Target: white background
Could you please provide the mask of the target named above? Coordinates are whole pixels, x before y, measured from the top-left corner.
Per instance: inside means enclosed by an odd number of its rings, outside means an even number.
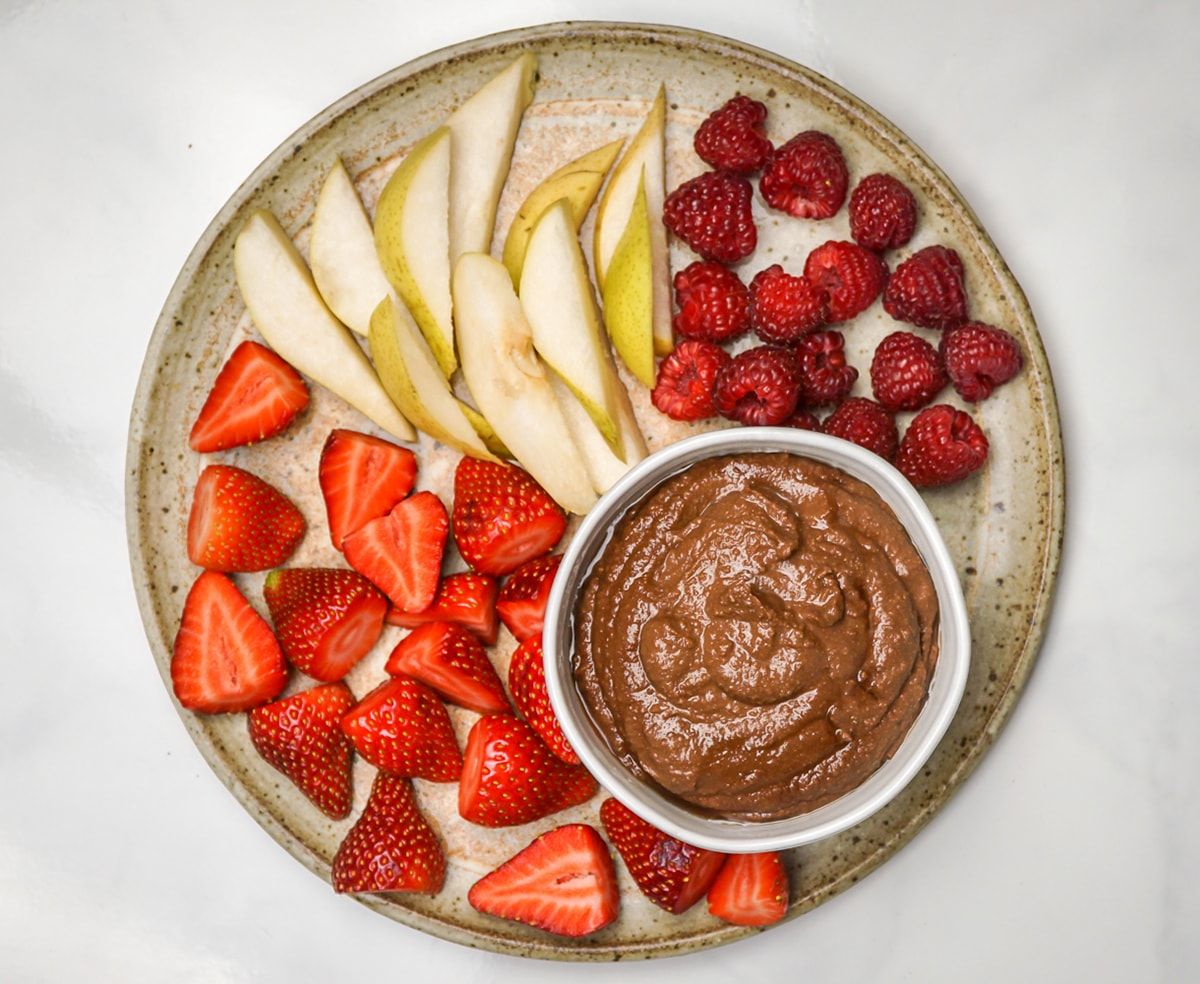
[[[213,214],[241,181],[293,129],[356,85],[434,47],[513,26],[572,18],[647,19],[708,29],[776,50],[839,81],[896,122],[940,163],[974,206],[1030,296],[1058,383],[1068,460],[1068,526],[1062,582],[1040,662],[1008,727],[975,775],[916,841],[855,889],[765,937],[664,964],[570,967],[577,979],[637,982],[677,973],[701,981],[1178,981],[1200,979],[1200,670],[1198,341],[1196,256],[1200,229],[1200,18],[1196,4],[736,2],[444,0],[126,3],[1,0],[0,11],[0,760],[0,981],[110,981],[557,980],[564,968],[472,951],[417,934],[334,895],[271,841],[215,779],[187,737],[148,654],[127,569],[122,486],[127,415],[147,338],[177,270]]]

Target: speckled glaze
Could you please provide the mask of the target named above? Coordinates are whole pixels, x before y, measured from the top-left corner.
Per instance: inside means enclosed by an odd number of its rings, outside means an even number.
[[[401,154],[513,56],[528,49],[539,53],[541,79],[523,125],[496,224],[501,233],[529,189],[561,163],[614,137],[631,135],[661,80],[669,92],[668,182],[672,186],[704,167],[691,150],[690,134],[706,112],[738,90],[763,100],[770,108],[769,133],[777,142],[811,126],[833,133],[845,149],[853,182],[870,171],[889,169],[913,187],[921,207],[918,235],[908,247],[887,256],[891,265],[932,241],[953,245],[963,257],[973,317],[1001,325],[1020,338],[1027,359],[1025,371],[974,412],[993,444],[990,465],[972,480],[925,495],[961,576],[972,627],[973,661],[963,702],[946,736],[905,792],[870,820],[829,839],[790,852],[793,918],[859,881],[913,837],[970,773],[1002,727],[1033,665],[1052,597],[1061,547],[1064,500],[1061,437],[1049,368],[1026,298],[973,213],[944,174],[894,126],[830,81],[781,57],[726,39],[679,28],[601,23],[562,23],[517,30],[431,53],[366,84],[306,123],[250,176],[211,223],[182,269],[151,337],[131,415],[127,464],[127,519],[133,577],[152,652],[169,691],[170,650],[188,587],[198,572],[186,558],[184,534],[192,487],[207,458],[187,449],[187,432],[229,350],[253,331],[235,288],[232,243],[250,209],[272,209],[303,249],[314,200],[332,157],[340,153],[369,207]],[[574,821],[595,822],[599,799],[526,827],[491,831],[457,818],[454,784],[416,783],[420,803],[447,846],[447,886],[437,897],[367,896],[359,900],[401,923],[467,945],[538,958],[610,960],[671,955],[726,943],[758,932],[717,922],[700,903],[684,916],[670,916],[641,898],[621,865],[622,914],[614,926],[576,943],[478,914],[464,900],[468,885],[547,828]],[[310,870],[328,881],[330,859],[350,822],[330,822],[252,751],[243,715],[207,717],[180,710],[184,724],[215,773],[260,824]],[[329,541],[315,476],[320,447],[331,426],[375,431],[363,417],[317,386],[311,406],[285,434],[265,444],[214,456],[254,470],[295,499],[311,525],[291,564],[341,563]],[[826,223],[803,222],[767,212],[756,199],[761,245],[743,275],[776,261],[795,271],[814,244],[848,236],[845,211]],[[896,327],[876,303],[847,330],[847,354],[862,372],[855,393],[868,393],[865,369],[877,340]],[[449,496],[457,455],[422,438],[419,486]],[[645,390],[632,386],[633,401],[653,449],[700,429],[667,421],[650,408]],[[403,630],[391,629],[347,681],[359,696],[383,675],[382,664]],[[239,585],[260,611],[263,574],[238,576]],[[364,804],[372,770],[356,763],[356,812]],[[492,657],[503,675],[514,640],[504,631]],[[456,729],[464,735],[475,715],[452,708]],[[677,243],[671,258],[676,269],[691,258]],[[310,685],[296,674],[291,689]]]

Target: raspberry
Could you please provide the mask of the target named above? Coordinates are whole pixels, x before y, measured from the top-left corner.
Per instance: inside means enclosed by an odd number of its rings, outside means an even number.
[[[723,416],[746,424],[772,426],[780,424],[791,416],[796,408],[799,396],[799,370],[792,353],[784,348],[773,346],[759,346],[741,352],[718,372],[713,397],[717,411]]]
[[[884,295],[884,308],[893,318],[927,328],[945,329],[966,321],[967,307],[961,260],[955,250],[939,245],[923,248],[900,264],[893,273]]]
[[[750,320],[760,338],[767,342],[792,343],[823,323],[826,317],[828,298],[824,289],[817,287],[804,277],[788,275],[779,264],[775,264],[759,272],[752,281],[750,287]]]
[[[725,172],[711,171],[687,181],[671,193],[664,203],[663,220],[666,227],[704,258],[730,264],[744,258],[754,251],[757,241],[757,232],[753,218],[751,204],[752,190],[748,179]]]
[[[838,144],[827,134],[813,130],[802,132],[774,151],[768,159],[759,186],[764,199],[770,206],[799,218],[825,219],[834,215],[844,203],[848,187],[848,173],[846,163]]]
[[[940,349],[947,373],[956,390],[967,401],[976,402],[987,398],[995,388],[1014,377],[1023,365],[1022,353],[1015,338],[1001,329],[978,322],[967,322],[943,334]]]
[[[750,293],[736,273],[717,263],[709,261],[696,261],[674,276],[675,299],[679,309],[672,322],[676,332],[684,337],[712,342],[721,342],[737,337],[750,328]]]
[[[850,441],[890,461],[896,454],[898,439],[897,429],[893,418],[882,406],[868,399],[856,397],[845,401],[825,420],[822,426],[824,433]]]
[[[906,244],[912,237],[916,221],[916,202],[910,190],[896,178],[888,174],[876,173],[863,178],[852,193],[849,205],[849,221],[852,238],[864,248],[879,251],[900,247]]]
[[[873,395],[882,406],[891,411],[918,409],[928,403],[947,384],[948,379],[937,351],[927,341],[909,332],[897,331],[886,336],[877,346],[870,368],[870,373]]]
[[[829,319],[831,323],[849,320],[869,307],[883,289],[887,279],[887,267],[877,255],[852,242],[842,241],[829,241],[815,248],[809,255],[805,264],[805,275],[809,280],[825,289],[829,295]]]
[[[802,394],[805,405],[810,407],[840,403],[849,392],[858,376],[858,370],[846,363],[844,352],[844,338],[840,332],[830,330],[815,332],[802,339],[794,350],[800,369]]]
[[[730,356],[722,349],[706,341],[689,340],[680,343],[660,364],[656,384],[651,394],[652,403],[659,411],[676,420],[699,420],[715,415],[713,396],[714,382],[720,370],[731,362]]]
[[[821,432],[821,422],[812,412],[802,409],[797,409],[793,415],[782,423],[784,426],[817,432]]]
[[[939,404],[924,410],[914,418],[904,436],[895,460],[896,468],[917,487],[930,487],[948,484],[964,478],[982,466],[988,455],[988,442],[984,433],[967,413],[946,404]]]
[[[699,127],[694,137],[694,147],[698,156],[713,168],[742,174],[753,172],[761,168],[773,150],[772,143],[765,137],[763,125],[768,113],[765,104],[740,95],[730,100],[708,117]]]

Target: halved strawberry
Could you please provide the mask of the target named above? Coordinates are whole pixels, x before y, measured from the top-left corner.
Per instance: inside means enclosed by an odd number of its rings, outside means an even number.
[[[519,642],[541,635],[544,619],[545,610],[554,578],[562,559],[562,555],[551,555],[530,561],[520,567],[507,579],[500,592],[496,607],[500,618]]]
[[[417,628],[398,644],[387,661],[386,670],[389,674],[410,676],[434,689],[444,699],[480,713],[504,712],[510,708],[501,684],[482,644],[466,628],[447,622],[433,622]]]
[[[353,747],[340,728],[341,719],[354,703],[353,695],[344,683],[330,683],[316,687],[253,709],[248,716],[249,735],[254,746],[267,762],[286,776],[324,813],[333,819],[341,819],[349,815],[352,804],[351,774]]]
[[[706,893],[709,912],[726,922],[748,926],[763,926],[779,921],[787,912],[789,889],[787,873],[778,852],[761,853],[729,856]]]
[[[602,804],[600,810],[601,821],[608,838],[621,855],[627,868],[644,895],[665,910],[677,914],[685,911],[706,893],[727,855],[698,848],[671,837],[640,818],[617,800],[609,797]]]
[[[339,846],[332,863],[332,884],[337,893],[400,892],[436,893],[441,889],[445,874],[445,858],[437,837],[420,811],[410,781],[380,772],[374,779],[369,799],[361,815]]]
[[[546,687],[541,636],[525,640],[512,655],[508,672],[508,684],[514,703],[521,715],[532,727],[556,756],[569,764],[579,764],[579,758],[570,745],[550,704]]]
[[[296,668],[320,681],[333,682],[341,679],[374,645],[381,633],[388,606],[387,598],[368,580],[356,571],[330,568],[292,568],[275,570],[266,576],[263,592],[283,653]]]
[[[351,565],[385,592],[393,604],[402,611],[414,612],[426,609],[435,599],[448,530],[448,517],[444,506],[436,495],[426,490],[400,502],[386,515],[372,520],[346,537],[343,543],[344,554]]]
[[[308,389],[298,372],[271,350],[256,342],[247,340],[237,347],[223,366],[190,432],[189,443],[192,449],[201,453],[218,451],[266,439],[280,433],[309,403]]]
[[[422,684],[406,677],[396,677],[379,685],[350,710],[342,719],[342,728],[363,758],[385,772],[437,782],[452,782],[459,778],[462,768],[462,759],[446,709],[434,692]]]
[[[175,638],[170,670],[174,692],[181,705],[197,712],[216,713],[244,711],[271,700],[281,692],[287,682],[287,667],[279,645],[266,622],[252,607],[229,578],[219,573],[204,571],[195,581],[186,598],[179,630]]]
[[[418,612],[405,612],[393,607],[387,615],[387,622],[411,629],[434,621],[452,622],[463,626],[475,633],[487,646],[495,643],[498,633],[498,621],[496,607],[498,582],[492,577],[471,572],[464,572],[446,576],[440,583],[432,603],[428,608]]]
[[[468,737],[459,792],[459,813],[466,820],[487,827],[499,827],[523,824],[582,803],[594,795],[598,787],[591,775],[580,765],[568,765],[553,755],[529,725],[508,713],[483,716],[474,725]]]
[[[620,900],[613,861],[604,842],[593,827],[581,823],[558,827],[537,837],[523,850],[473,885],[468,894],[469,903],[480,912],[519,922],[562,936],[581,937],[611,924],[618,914]]]
[[[463,457],[456,468],[453,513],[454,534],[460,552],[469,565],[479,572],[499,576],[510,573],[522,564],[553,549],[566,530],[565,513],[542,487],[524,470],[516,466]]]
[[[416,458],[410,450],[373,436],[345,429],[335,429],[329,434],[321,453],[318,478],[326,506],[331,539],[335,548],[341,550],[344,538],[370,521],[386,514],[412,490],[417,470]]]
[[[208,465],[201,474],[197,482],[188,523],[187,538],[188,556],[193,563],[210,570],[229,572],[259,571],[279,566],[290,556],[303,537],[306,526],[303,516],[291,501],[271,485],[251,473],[230,465]]]

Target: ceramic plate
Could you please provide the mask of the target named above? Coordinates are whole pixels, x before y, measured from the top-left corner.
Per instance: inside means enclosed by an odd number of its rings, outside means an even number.
[[[858,881],[903,846],[945,802],[985,753],[1010,712],[1033,663],[1051,601],[1063,529],[1063,466],[1056,404],[1045,355],[1024,295],[976,217],[944,174],[890,122],[822,76],[777,56],[719,37],[678,28],[600,23],[561,23],[499,34],[426,55],[352,92],[298,130],[247,179],[208,227],[180,273],[152,335],[132,411],[128,450],[127,509],[132,571],[153,655],[169,690],[169,654],[187,591],[197,573],[184,552],[191,489],[207,458],[187,449],[188,430],[227,354],[253,331],[238,295],[232,267],[232,241],[252,208],[272,209],[304,251],[315,195],[334,155],[341,155],[371,210],[383,182],[407,149],[509,60],[527,49],[539,54],[540,82],[522,127],[496,227],[502,231],[527,192],[560,163],[635,129],[661,81],[667,84],[669,187],[703,168],[691,149],[691,134],[707,112],[740,90],[769,106],[769,134],[778,142],[813,126],[834,134],[846,153],[853,181],[877,169],[896,173],[916,191],[921,209],[918,235],[890,264],[930,242],[947,243],[963,256],[972,316],[1004,327],[1022,339],[1027,368],[975,412],[993,446],[989,467],[970,481],[926,495],[959,568],[972,623],[974,661],[960,712],[929,763],[902,795],[874,818],[838,836],[792,852],[791,916],[800,915]],[[446,886],[437,897],[369,896],[360,901],[401,923],[463,944],[541,958],[604,959],[663,956],[722,944],[756,932],[720,924],[699,904],[684,916],[669,916],[640,897],[620,865],[624,903],[618,922],[582,942],[571,942],[475,913],[465,902],[466,887],[545,829],[570,821],[596,822],[598,800],[526,827],[487,831],[459,820],[455,807],[456,784],[417,783],[418,796],[445,843],[450,864]],[[322,879],[349,823],[327,820],[252,751],[243,715],[207,717],[181,711],[184,724],[218,777],[281,845]],[[332,426],[373,431],[366,419],[316,385],[310,407],[282,436],[218,456],[262,475],[295,500],[309,521],[309,531],[290,564],[338,565],[343,561],[330,545],[315,474],[320,448]],[[811,248],[829,238],[848,238],[846,212],[819,224],[767,213],[756,200],[761,244],[743,271],[747,275],[776,261],[796,271]],[[869,354],[882,336],[896,327],[877,303],[847,330],[847,350],[862,374],[854,392],[866,394]],[[419,487],[433,489],[449,504],[455,454],[421,439]],[[633,386],[635,404],[652,449],[696,430],[671,423],[650,408],[645,390]],[[382,664],[403,630],[391,629],[347,681],[359,696],[383,676]],[[240,587],[261,610],[262,574],[237,576]],[[356,763],[356,811],[364,804],[372,770]],[[492,655],[503,676],[513,642],[505,631]],[[461,736],[475,715],[452,708]],[[676,243],[672,266],[680,269],[690,258]],[[328,905],[347,904],[330,893]]]

